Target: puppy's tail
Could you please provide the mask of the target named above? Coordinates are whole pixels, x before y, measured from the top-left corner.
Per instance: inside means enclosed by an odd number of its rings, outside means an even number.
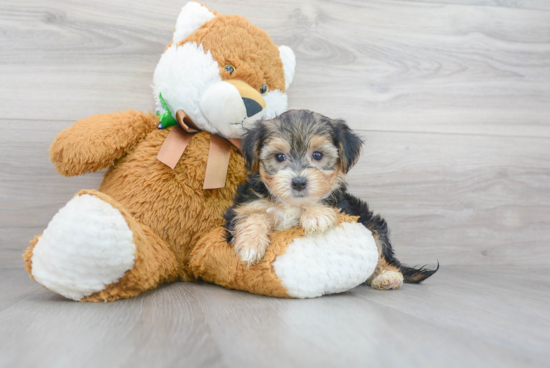
[[[399,265],[399,268],[404,278],[404,282],[409,283],[413,283],[418,284],[422,282],[437,272],[439,268],[439,261],[436,268],[432,269],[426,268],[426,266],[422,266],[417,268],[413,267],[408,267],[403,265]]]

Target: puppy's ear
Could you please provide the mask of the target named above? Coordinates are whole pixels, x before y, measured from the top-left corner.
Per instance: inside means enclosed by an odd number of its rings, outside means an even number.
[[[332,120],[331,122],[334,127],[335,135],[335,142],[338,148],[342,171],[346,173],[353,167],[359,158],[363,142],[361,138],[353,132],[343,120]]]
[[[264,142],[267,131],[266,127],[262,121],[257,121],[254,126],[246,131],[241,140],[242,152],[247,169],[252,173],[257,173],[259,170],[259,162],[260,150]]]

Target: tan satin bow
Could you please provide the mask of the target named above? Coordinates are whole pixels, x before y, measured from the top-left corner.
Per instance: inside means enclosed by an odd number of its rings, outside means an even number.
[[[203,185],[203,189],[216,189],[224,187],[227,175],[231,149],[230,142],[241,152],[240,140],[236,139],[228,139],[212,134],[210,135],[210,145],[204,181]],[[194,134],[200,131],[186,113],[182,110],[178,110],[176,114],[176,120],[180,124],[173,127],[164,142],[157,156],[158,160],[173,169],[175,168]]]

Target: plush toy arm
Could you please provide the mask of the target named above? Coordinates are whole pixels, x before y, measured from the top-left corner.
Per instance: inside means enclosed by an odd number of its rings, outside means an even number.
[[[150,132],[157,128],[159,122],[157,116],[151,113],[139,112],[131,110],[124,112],[94,115],[78,121],[73,125],[59,133],[50,147],[50,161],[54,163],[59,173],[66,176],[73,176],[96,171],[106,168],[137,144]]]

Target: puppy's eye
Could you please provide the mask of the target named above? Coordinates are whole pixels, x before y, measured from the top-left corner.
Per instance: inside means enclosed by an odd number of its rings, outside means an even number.
[[[268,89],[267,85],[265,84],[260,88],[260,92],[262,95],[266,93]]]
[[[323,154],[320,152],[314,152],[312,155],[312,157],[313,159],[318,161],[322,159],[323,158]]]
[[[234,66],[230,65],[226,65],[224,68],[224,70],[230,73],[230,76],[235,70]]]
[[[286,160],[286,158],[284,154],[277,154],[275,157],[275,158],[277,162],[282,162]]]

